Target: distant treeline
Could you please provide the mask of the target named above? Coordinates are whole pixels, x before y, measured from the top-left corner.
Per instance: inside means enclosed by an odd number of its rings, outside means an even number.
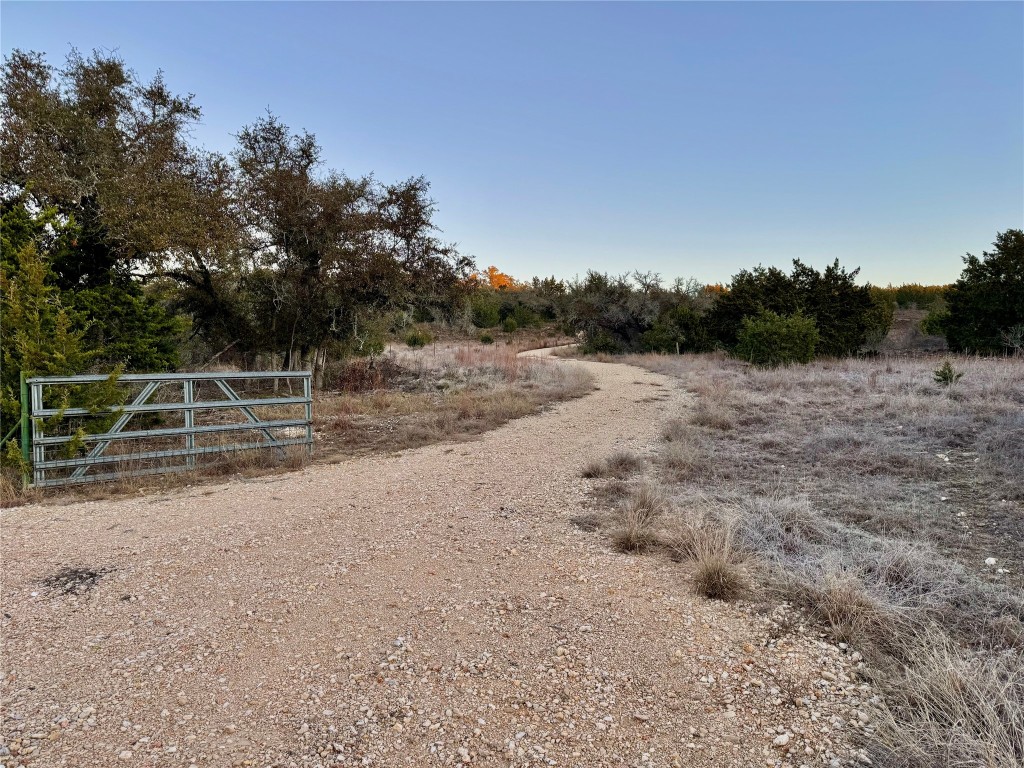
[[[950,285],[924,285],[912,283],[895,287],[890,284],[886,288],[875,286],[873,290],[875,296],[893,303],[900,309],[918,309],[927,310],[932,309],[935,305],[944,303],[944,296]]]

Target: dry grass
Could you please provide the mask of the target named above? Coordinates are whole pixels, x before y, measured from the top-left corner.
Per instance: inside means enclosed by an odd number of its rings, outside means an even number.
[[[404,450],[438,442],[466,440],[514,419],[536,413],[550,404],[586,394],[594,387],[592,377],[577,366],[561,366],[543,358],[517,357],[514,347],[451,346],[438,352],[431,349],[394,355],[393,364],[405,372],[391,388],[359,393],[337,392],[319,394],[314,409],[318,459],[336,460],[339,456]]]
[[[706,598],[727,601],[737,600],[746,593],[748,586],[747,580],[740,566],[730,560],[726,553],[718,552],[708,552],[696,561],[693,576],[694,586],[697,593]]]
[[[697,593],[709,599],[729,601],[742,597],[749,590],[749,584],[740,554],[734,544],[734,527],[729,521],[718,527],[705,526],[690,529],[694,535],[688,543],[694,560],[693,582]]]
[[[675,559],[694,565],[695,587],[709,595],[733,595],[731,577],[754,567],[760,592],[802,606],[836,642],[848,643],[866,656],[890,720],[865,745],[877,766],[1024,766],[1022,655],[1024,651],[1024,453],[1024,359],[957,358],[954,366],[965,374],[952,388],[935,385],[933,372],[941,360],[918,358],[824,361],[785,369],[759,370],[719,355],[618,357],[678,379],[694,395],[694,406],[669,417],[650,470],[664,483],[672,507],[661,522],[663,540]],[[728,556],[720,541],[729,536]]]
[[[592,461],[585,466],[582,472],[582,476],[589,479],[608,478],[623,480],[634,474],[643,468],[644,462],[642,458],[628,451],[617,451],[604,459]]]
[[[207,455],[203,463],[188,471],[180,471],[161,475],[129,476],[116,480],[51,488],[21,488],[20,477],[5,475],[6,481],[0,488],[0,507],[9,507],[32,503],[70,503],[89,500],[99,500],[148,493],[168,492],[185,485],[199,484],[231,477],[252,477],[298,470],[310,463],[311,457],[304,446],[287,446],[282,448],[236,451]],[[108,467],[110,471],[129,471],[137,465],[127,455],[124,460]]]
[[[874,764],[892,768],[931,768],[935,766],[979,766],[983,768],[1005,768],[1024,765],[1024,655],[1008,652],[992,657],[970,652],[955,646],[941,630],[931,629],[919,636],[915,654],[916,659],[888,677],[880,678],[876,684],[883,696],[883,705],[878,729],[874,737]]]
[[[611,541],[616,550],[623,552],[640,553],[648,551],[657,546],[660,542],[656,526],[658,519],[664,514],[666,507],[666,500],[660,489],[652,484],[644,483],[637,487],[630,495],[622,506],[618,523],[611,533]]]
[[[664,427],[661,434],[663,440],[667,442],[684,442],[692,439],[692,431],[688,429],[685,420],[678,418],[671,418]]]

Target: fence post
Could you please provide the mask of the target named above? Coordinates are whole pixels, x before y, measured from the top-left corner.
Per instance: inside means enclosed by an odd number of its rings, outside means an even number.
[[[184,398],[184,403],[186,407],[183,412],[184,418],[184,425],[186,429],[191,430],[194,426],[194,411],[189,407],[194,401],[193,380],[187,379],[183,382]],[[193,452],[195,448],[195,435],[191,432],[187,432],[185,436],[185,441],[186,449]],[[186,465],[190,468],[194,468],[196,464],[196,457],[193,453],[186,456]]]
[[[304,415],[307,422],[306,428],[307,454],[311,456],[313,449],[312,403],[312,383],[311,376],[307,376],[303,378],[303,392],[305,400]]]
[[[31,437],[29,429],[30,413],[29,390],[25,371],[20,371],[21,418],[20,422],[22,463],[22,475],[23,489],[27,489],[30,483],[30,476],[29,469],[31,454]]]

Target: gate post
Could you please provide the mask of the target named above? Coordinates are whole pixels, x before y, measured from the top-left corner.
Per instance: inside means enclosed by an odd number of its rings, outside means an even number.
[[[29,470],[31,454],[31,437],[29,429],[30,416],[29,389],[26,374],[22,369],[20,377],[21,419],[20,430],[22,461],[22,475],[23,489],[27,489],[30,483],[30,477]]]
[[[194,412],[190,406],[194,401],[193,381],[190,379],[183,381],[184,401],[186,407],[183,412],[185,429],[190,430],[194,427]],[[185,436],[186,449],[193,452],[195,448],[195,436],[193,432],[189,431]],[[196,457],[193,453],[186,456],[186,465],[190,468],[196,467]]]

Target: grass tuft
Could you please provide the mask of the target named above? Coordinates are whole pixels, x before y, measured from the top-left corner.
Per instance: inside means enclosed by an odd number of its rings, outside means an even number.
[[[628,498],[622,508],[619,524],[611,532],[612,545],[620,552],[641,553],[649,551],[658,545],[660,541],[656,527],[657,520],[666,511],[666,500],[660,489],[653,485],[646,483],[637,487]]]
[[[582,477],[590,479],[597,479],[612,478],[622,480],[627,478],[642,469],[644,462],[642,458],[627,451],[617,451],[604,459],[592,461],[583,468]]]

